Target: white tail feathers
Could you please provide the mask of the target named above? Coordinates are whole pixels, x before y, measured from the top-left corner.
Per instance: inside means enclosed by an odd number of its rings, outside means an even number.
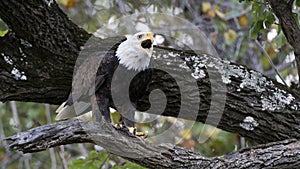
[[[80,116],[88,112],[85,111],[92,105],[89,103],[81,102],[77,102],[69,106],[70,105],[66,105],[66,102],[64,102],[58,107],[56,111],[57,115],[56,114],[55,120],[60,121],[60,120],[64,120]],[[75,105],[75,110],[74,108]]]

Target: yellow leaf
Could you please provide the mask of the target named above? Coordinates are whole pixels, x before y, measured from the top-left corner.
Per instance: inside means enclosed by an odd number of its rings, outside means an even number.
[[[273,46],[272,46],[268,48],[267,47],[267,52],[271,59],[275,58],[276,54],[276,52]]]
[[[224,13],[219,10],[216,9],[215,11],[216,15],[222,19],[224,19],[225,15]]]
[[[69,0],[57,0],[57,2],[65,6],[66,6]]]
[[[76,0],[69,0],[66,7],[68,9],[73,7],[77,5],[78,1]]]
[[[190,139],[192,135],[192,133],[190,129],[188,130],[183,130],[179,132],[180,135],[186,139]]]
[[[220,129],[215,128],[215,129],[211,135],[210,134],[211,138],[216,139],[220,132]]]
[[[240,26],[247,26],[248,22],[248,20],[246,16],[247,15],[243,15],[243,16],[238,17],[238,21]]]
[[[207,11],[206,16],[208,16],[210,18],[214,18],[215,16],[216,15],[214,10],[208,10],[208,13]]]
[[[218,38],[216,33],[210,33],[210,37],[211,37],[213,43],[216,44],[217,40],[217,38]]]
[[[210,2],[203,2],[202,5],[202,9],[201,9],[203,13],[209,12],[208,11],[211,7],[211,6]]]
[[[224,33],[224,37],[227,42],[232,43],[235,41],[236,37],[237,36],[235,31],[231,29],[228,30],[228,31]]]
[[[58,2],[65,6],[67,9],[71,8],[77,5],[78,1],[79,0],[58,0]]]

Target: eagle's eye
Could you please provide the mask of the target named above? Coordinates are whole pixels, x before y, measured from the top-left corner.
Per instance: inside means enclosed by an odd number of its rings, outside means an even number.
[[[141,39],[143,36],[144,35],[138,35],[138,39]]]

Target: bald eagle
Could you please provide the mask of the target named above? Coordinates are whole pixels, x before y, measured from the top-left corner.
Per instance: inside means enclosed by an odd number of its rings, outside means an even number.
[[[78,116],[92,110],[94,120],[99,121],[103,119],[111,124],[111,121],[109,107],[113,108],[120,112],[122,121],[125,126],[129,128],[130,132],[135,133],[134,122],[134,115],[137,102],[144,94],[150,82],[152,74],[151,69],[148,69],[150,64],[153,50],[154,35],[150,32],[140,32],[133,35],[129,35],[120,43],[114,48],[114,47],[103,56],[102,57],[98,67],[94,78],[83,76],[77,83],[77,87],[70,92],[68,99],[61,105],[60,105],[56,111],[57,115],[55,120],[63,120]],[[88,65],[84,70],[83,74],[92,70],[88,70],[90,66]],[[94,85],[94,91],[90,88]],[[129,91],[129,96],[125,93]],[[74,105],[78,104],[76,109]],[[94,64],[93,61],[89,64]],[[98,108],[98,111],[94,110]]]

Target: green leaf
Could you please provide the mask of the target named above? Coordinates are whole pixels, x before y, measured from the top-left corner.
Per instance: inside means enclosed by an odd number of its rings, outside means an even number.
[[[212,21],[215,26],[217,27],[219,33],[220,32],[225,32],[227,29],[227,24],[223,21],[219,19],[213,19]]]
[[[255,20],[258,20],[263,18],[262,7],[262,5],[260,3],[254,2],[253,2],[251,11],[252,10],[253,11]]]
[[[91,151],[88,157],[87,157],[83,159],[75,159],[71,161],[70,162],[68,166],[71,169],[79,169],[83,168],[88,169],[98,169],[100,165],[106,162],[107,162],[107,153],[99,153],[95,151]]]
[[[275,21],[275,17],[272,12],[267,12],[265,21],[265,25],[268,29]]]
[[[296,0],[295,6],[296,5],[298,7],[300,7],[300,0]]]
[[[282,28],[279,24],[278,26],[278,30],[277,31],[279,36],[280,32],[281,34]]]
[[[3,37],[8,31],[7,25],[5,24],[3,20],[0,19],[0,37]]]
[[[30,108],[27,113],[28,117],[31,119],[35,119],[39,116],[40,112],[38,109],[36,109]]]
[[[7,29],[7,27],[3,20],[0,19],[0,31],[8,30]]]
[[[287,43],[286,40],[286,39],[282,32],[281,33],[277,33],[279,34],[275,37],[274,42],[276,45],[280,47],[281,46],[285,45]]]
[[[255,22],[253,26],[251,27],[250,31],[249,35],[250,33],[250,38],[255,39],[257,39],[258,34],[261,29],[263,29],[263,21],[261,20],[256,22]]]

